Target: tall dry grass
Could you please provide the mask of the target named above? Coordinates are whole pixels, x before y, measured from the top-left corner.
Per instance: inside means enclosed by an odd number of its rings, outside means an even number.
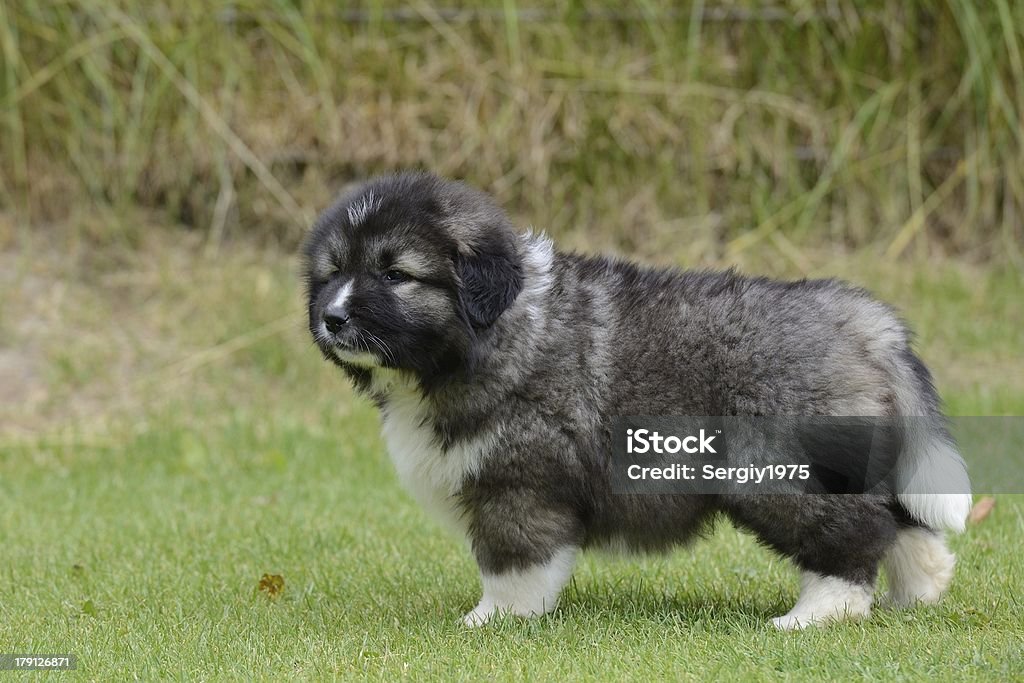
[[[1024,227],[1024,4],[1007,0],[903,0],[756,3],[735,1],[521,4],[516,0],[470,6],[371,2],[350,6],[323,0],[178,1],[21,0],[0,3],[0,204],[46,229],[75,225],[91,238],[134,241],[139,206],[199,232],[213,245],[232,235],[250,235],[291,247],[313,215],[343,184],[373,173],[403,167],[427,168],[486,187],[523,220],[575,242],[650,254],[726,254],[767,247],[798,258],[801,245],[825,242],[877,248],[893,258],[910,249],[963,253],[979,259],[1019,259]]]

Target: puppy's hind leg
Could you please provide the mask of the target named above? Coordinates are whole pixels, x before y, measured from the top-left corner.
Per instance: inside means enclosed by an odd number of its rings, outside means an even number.
[[[754,531],[763,542],[792,559],[801,570],[801,592],[796,604],[788,613],[771,621],[779,629],[798,629],[850,618],[866,618],[870,613],[874,586],[880,562],[895,541],[899,527],[885,497],[864,495],[796,494],[772,496],[742,496],[726,500],[730,517],[741,525]]]
[[[899,532],[895,543],[882,561],[890,584],[884,603],[897,607],[910,607],[917,603],[929,604],[937,602],[951,581],[955,564],[955,556],[948,550],[941,533],[923,528],[910,528]]]

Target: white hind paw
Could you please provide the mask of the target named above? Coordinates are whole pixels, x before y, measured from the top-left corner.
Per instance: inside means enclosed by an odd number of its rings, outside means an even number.
[[[907,529],[899,533],[896,543],[886,556],[884,563],[890,587],[884,599],[886,605],[894,607],[911,607],[917,604],[932,604],[938,601],[951,581],[955,565],[955,557],[947,548],[941,535],[925,529]]]

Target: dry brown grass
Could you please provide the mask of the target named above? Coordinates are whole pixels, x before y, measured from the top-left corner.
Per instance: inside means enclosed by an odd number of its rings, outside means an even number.
[[[292,248],[313,214],[347,181],[394,168],[423,167],[485,186],[525,222],[550,231],[574,244],[677,259],[767,250],[793,260],[807,244],[877,245],[893,258],[908,248],[1019,260],[1024,210],[1024,69],[1021,52],[1024,5],[1005,1],[779,3],[771,7],[732,0],[693,3],[687,10],[665,1],[606,6],[563,3],[548,11],[507,2],[454,11],[419,1],[403,11],[373,1],[345,11],[325,0],[292,5],[254,0],[213,8],[199,1],[144,3],[67,0],[55,3],[21,2],[0,7],[0,89],[5,103],[0,140],[0,200],[38,225],[70,222],[91,240],[138,243],[134,206],[152,207],[214,244],[240,233]]]

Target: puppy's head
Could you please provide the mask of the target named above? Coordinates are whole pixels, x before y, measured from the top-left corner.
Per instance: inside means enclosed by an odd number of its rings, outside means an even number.
[[[515,232],[505,214],[484,194],[462,184],[419,173],[379,177],[344,196],[318,219],[305,245],[309,328],[322,353],[358,379],[380,367],[412,372],[424,386],[431,386],[471,367],[479,336],[486,333],[517,297],[523,285],[522,264]]]

